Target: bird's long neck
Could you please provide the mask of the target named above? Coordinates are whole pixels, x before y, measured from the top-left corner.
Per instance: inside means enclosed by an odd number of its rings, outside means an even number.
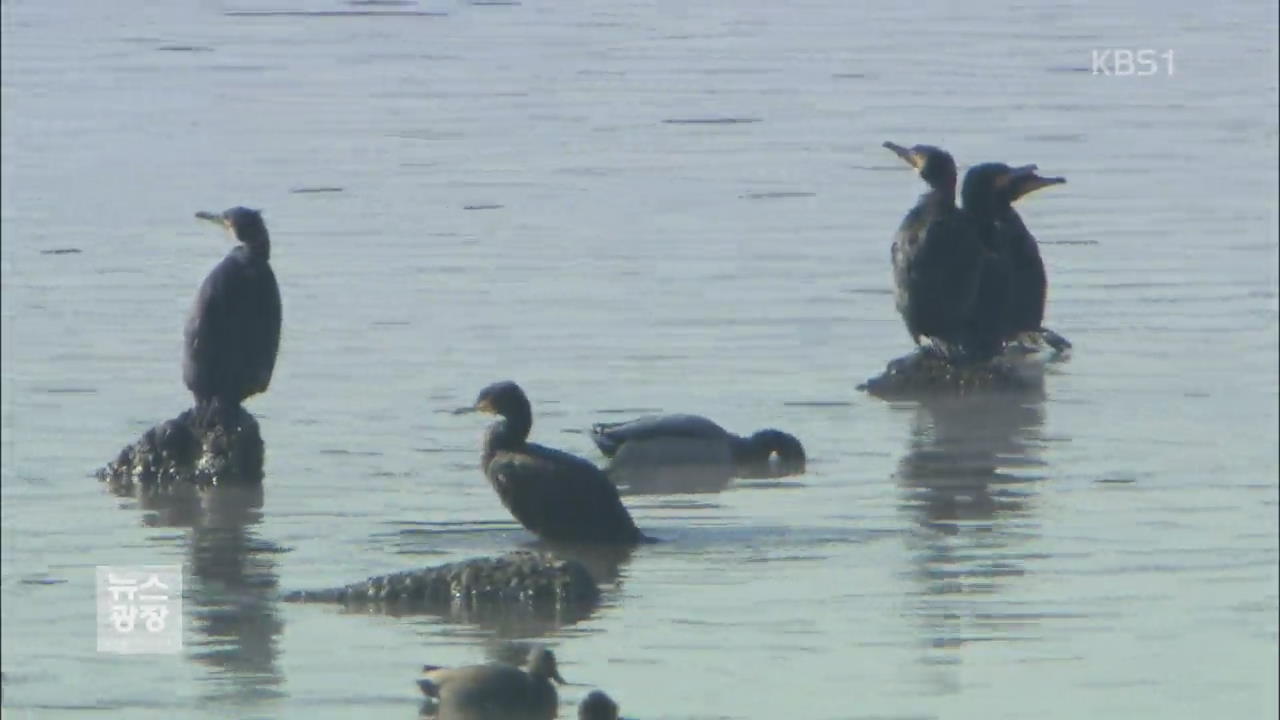
[[[532,421],[531,412],[527,409],[510,412],[494,423],[488,428],[485,439],[482,463],[486,465],[498,451],[519,449],[525,444],[531,429]]]
[[[262,236],[245,239],[240,239],[240,241],[246,249],[249,258],[253,260],[258,260],[264,262],[268,261],[270,257],[270,243],[269,236],[263,232]]]
[[[988,252],[1003,254],[1007,249],[1007,233],[1000,232],[1001,221],[1006,211],[1011,211],[1011,207],[992,198],[983,198],[979,201],[972,203],[965,201],[965,210],[982,240],[984,246]]]
[[[756,464],[762,459],[767,459],[768,451],[759,447],[751,438],[730,434],[729,440],[734,463],[739,466],[744,466]]]
[[[933,207],[945,209],[954,209],[956,206],[956,190],[954,181],[948,182],[944,181],[936,184],[932,184],[929,192],[922,196],[922,200]]]
[[[1020,216],[1011,204],[1001,208],[997,216],[998,220],[1003,224],[1007,225],[1015,231],[1021,233],[1030,234]]]
[[[973,218],[982,223],[993,223],[1008,211],[1012,210],[1011,205],[1007,198],[1002,197],[995,189],[983,187],[974,188],[971,183],[967,183],[961,194],[965,210]]]

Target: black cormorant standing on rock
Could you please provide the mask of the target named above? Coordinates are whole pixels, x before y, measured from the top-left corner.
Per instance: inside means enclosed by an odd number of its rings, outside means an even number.
[[[1003,246],[1007,254],[1009,265],[1009,282],[1005,318],[1005,341],[1013,340],[1026,333],[1038,335],[1054,349],[1060,351],[1070,348],[1070,342],[1042,326],[1047,296],[1047,274],[1036,240],[1011,204],[1020,198],[1041,188],[1066,182],[1064,177],[1040,177],[1033,170],[1016,175],[1002,197],[1002,202],[996,215],[996,232],[1001,236],[997,244]]]
[[[551,541],[622,544],[643,542],[647,539],[636,526],[621,500],[617,490],[600,468],[585,459],[526,441],[532,426],[531,406],[524,392],[514,382],[504,381],[489,385],[480,392],[471,410],[493,413],[501,417],[487,430],[481,461],[482,469],[504,505],[525,528],[542,538]]]
[[[983,354],[994,355],[1002,351],[1004,343],[1023,331],[1040,330],[1046,286],[1044,272],[1034,240],[1010,205],[1015,200],[1037,189],[1064,182],[1063,178],[1048,178],[1037,175],[1035,165],[1012,167],[1003,163],[984,163],[973,167],[967,172],[962,189],[964,207],[983,241],[986,260],[976,301],[971,314],[970,333],[977,350]],[[1027,257],[1028,243],[1034,255],[1034,263]]]
[[[981,240],[963,211],[955,206],[957,171],[952,155],[937,147],[922,145],[906,148],[886,141],[884,145],[917,170],[930,188],[904,218],[896,234],[891,251],[894,272],[896,305],[914,341],[918,343],[926,336],[939,353],[952,361],[970,356],[969,318],[973,311],[984,261]]]
[[[278,284],[269,263],[270,245],[268,233],[259,211],[235,206],[219,214],[199,212],[196,217],[223,225],[238,243],[204,280],[197,295],[185,327],[183,380],[195,397],[197,408],[206,408],[215,404],[227,410],[238,407],[245,398],[267,390],[274,368],[281,333],[282,309]]]

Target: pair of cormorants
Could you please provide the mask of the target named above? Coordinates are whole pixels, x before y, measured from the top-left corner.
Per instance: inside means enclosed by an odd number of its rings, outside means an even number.
[[[1036,241],[1012,206],[1017,199],[1046,186],[1065,183],[1065,178],[1039,176],[1035,165],[1012,167],[1003,163],[984,163],[968,169],[961,191],[963,208],[956,206],[957,169],[951,154],[939,148],[922,144],[907,148],[887,141],[883,145],[911,165],[930,188],[901,222],[891,249],[897,307],[914,342],[927,338],[931,346],[951,362],[982,362],[1002,353],[1006,343],[1030,332],[1060,351],[1070,344],[1042,325],[1047,292],[1047,277]]]

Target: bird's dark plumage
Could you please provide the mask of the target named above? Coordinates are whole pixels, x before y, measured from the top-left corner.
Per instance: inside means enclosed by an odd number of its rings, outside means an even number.
[[[272,377],[279,344],[282,319],[281,299],[276,279],[269,263],[270,246],[268,234],[259,212],[237,206],[220,214],[200,213],[196,217],[220,223],[233,233],[239,244],[210,272],[200,287],[186,324],[184,335],[183,378],[199,407],[215,400],[227,407],[238,406],[245,398],[266,390]]]
[[[1025,332],[1041,330],[1047,297],[1047,274],[1035,238],[1029,231],[1016,211],[1010,207],[997,224],[998,231],[1004,236],[1010,265],[1009,295],[1005,316],[1005,332],[1006,338]]]
[[[487,430],[482,458],[482,469],[505,506],[526,529],[544,539],[554,541],[604,543],[636,543],[646,540],[623,505],[616,488],[596,465],[582,458],[526,441],[532,425],[531,405],[523,392],[514,382],[507,381],[492,384],[481,391],[473,409],[494,413],[502,417]]]
[[[1045,337],[1059,337],[1043,330],[1042,325],[1047,288],[1046,274],[1036,241],[1011,205],[1022,196],[1046,186],[1066,182],[1061,178],[1048,178],[1037,175],[1035,165],[1011,167],[1003,163],[985,163],[969,168],[962,190],[964,206],[983,240],[987,259],[972,317],[971,331],[981,349],[989,353],[998,353],[1006,342],[1025,332],[1045,333]]]
[[[955,203],[957,172],[953,157],[939,148],[923,145],[906,148],[887,141],[884,145],[915,168],[930,187],[900,224],[891,249],[897,307],[913,340],[919,343],[922,337],[928,337],[936,348],[946,356],[957,357],[963,354],[969,343],[967,318],[971,315],[977,295],[983,262],[981,241],[965,214]]]
[[[997,243],[1006,249],[1009,266],[1009,281],[1003,333],[1006,340],[1010,340],[1024,333],[1037,333],[1057,349],[1061,350],[1060,344],[1070,347],[1069,342],[1043,327],[1048,285],[1046,269],[1036,240],[1012,204],[1025,195],[1050,185],[1066,183],[1062,177],[1041,177],[1034,172],[1034,166],[1027,166],[1031,170],[1019,173],[1010,184],[995,213],[995,229],[1002,239]]]

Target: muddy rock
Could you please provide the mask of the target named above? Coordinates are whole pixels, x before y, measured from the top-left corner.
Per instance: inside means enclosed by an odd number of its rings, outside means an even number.
[[[98,480],[106,482],[114,493],[147,496],[195,488],[200,489],[218,486],[252,486],[261,484],[263,476],[264,446],[257,421],[240,406],[227,411],[199,412],[192,408],[147,430],[138,440],[122,449],[116,459],[97,471]]]

